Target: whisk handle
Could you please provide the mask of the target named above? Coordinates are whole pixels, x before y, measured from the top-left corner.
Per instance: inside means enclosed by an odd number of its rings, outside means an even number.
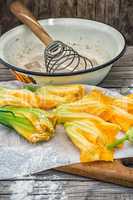
[[[21,2],[17,1],[13,1],[10,5],[10,9],[13,14],[22,22],[29,27],[34,34],[47,46],[54,40],[51,37],[44,28],[43,28],[32,14]]]

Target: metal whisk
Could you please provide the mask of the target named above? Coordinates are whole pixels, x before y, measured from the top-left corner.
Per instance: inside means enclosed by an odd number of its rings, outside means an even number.
[[[88,58],[81,55],[71,47],[67,45],[60,41],[55,41],[48,45],[44,52],[45,64],[47,73],[51,73],[62,72],[66,71],[69,72],[73,72],[81,69],[82,66],[82,70],[86,70],[88,68],[92,68],[94,63]]]
[[[71,47],[64,43],[60,41],[54,41],[44,28],[42,27],[32,14],[23,4],[18,1],[13,1],[15,2],[11,3],[10,8],[11,12],[20,20],[29,27],[32,31],[46,46],[44,53],[45,65],[47,73],[52,74],[58,72],[73,72],[79,70],[84,70],[93,68],[93,67],[96,63],[95,59],[93,61],[88,58],[81,55]]]

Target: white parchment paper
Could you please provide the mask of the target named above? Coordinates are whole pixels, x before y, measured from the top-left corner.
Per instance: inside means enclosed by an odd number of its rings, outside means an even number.
[[[0,179],[13,178],[19,176],[27,175],[52,168],[65,165],[76,163],[80,162],[79,153],[78,149],[72,144],[65,133],[64,128],[60,125],[57,126],[56,129],[55,137],[48,142],[44,142],[39,144],[30,144],[25,140],[17,134],[16,135],[15,131],[1,125],[0,126]],[[115,153],[115,158],[133,157],[133,146],[127,142],[122,149],[117,150]],[[10,88],[15,88],[22,85],[22,83],[15,81],[10,82],[1,82],[0,85],[6,85],[12,87]],[[106,90],[104,91],[110,95],[116,96],[121,95],[114,91]],[[91,90],[94,86],[86,86],[86,90]]]

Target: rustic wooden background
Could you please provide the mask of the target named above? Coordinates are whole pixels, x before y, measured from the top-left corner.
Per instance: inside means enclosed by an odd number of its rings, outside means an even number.
[[[133,45],[133,0],[20,0],[22,1],[29,7],[34,14],[34,15],[40,19],[52,17],[78,17],[96,20],[102,22],[104,22],[113,26],[122,32],[126,37],[129,45]],[[2,33],[19,24],[18,20],[9,12],[8,7],[9,3],[13,0],[0,0],[0,25]]]

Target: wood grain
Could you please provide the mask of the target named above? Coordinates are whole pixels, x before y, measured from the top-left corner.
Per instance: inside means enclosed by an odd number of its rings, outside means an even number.
[[[102,200],[132,200],[133,191],[132,188],[126,188],[118,186],[112,184],[102,183],[98,181],[84,178],[82,177],[77,176],[73,176],[69,174],[60,173],[53,170],[51,170],[26,178],[19,178],[16,180],[8,180],[0,181],[0,198],[1,200],[5,200],[10,199],[11,195],[19,194],[21,197],[21,193],[17,191],[12,192],[10,188],[16,185],[14,184],[24,185],[28,185],[33,184],[33,188],[32,189],[29,193],[23,200],[27,200],[26,199],[27,196],[30,196],[32,200],[50,200],[50,198],[54,200],[97,200],[95,199]],[[53,187],[58,189],[56,190],[49,189],[50,184],[55,186]],[[64,195],[66,198],[62,199]],[[18,200],[20,200],[18,195]]]
[[[59,1],[55,0],[50,0],[50,11],[51,13],[49,14],[52,14],[48,17],[66,17],[64,16],[69,17],[76,17],[76,12],[77,6],[76,8],[77,3],[76,5],[76,0],[61,0],[63,1],[57,0]]]
[[[106,14],[106,0],[99,0],[101,1],[97,0],[94,2],[96,2],[95,5],[96,6],[95,9],[95,20],[102,22],[105,22]]]
[[[48,46],[49,44],[53,42],[53,39],[51,37],[43,27],[39,24],[37,20],[26,6],[20,2],[19,1],[15,1],[10,4],[10,11],[22,22],[29,27],[34,34],[44,43],[44,45]]]
[[[67,166],[57,168],[57,170],[69,173],[87,177],[95,178],[95,179],[104,181],[121,185],[131,187],[133,188],[133,169],[124,165],[121,160],[116,160],[113,162],[106,162],[102,161],[98,162],[88,163],[81,164],[83,163],[75,164],[74,164]]]
[[[119,28],[125,36],[126,37],[128,42],[131,41],[133,42],[133,38],[130,33],[131,32],[133,32],[133,22],[132,24],[133,20],[133,1],[131,0],[121,0],[120,3],[120,7],[119,20],[120,18],[119,24]]]
[[[112,0],[106,0],[105,9],[105,21],[106,23],[111,25],[119,29],[119,19],[120,21],[119,16],[120,10],[119,12],[120,8],[120,0],[114,0],[116,1]]]
[[[38,19],[42,19],[52,17],[78,17],[96,20],[102,22],[109,24],[113,26],[119,30],[126,36],[128,44],[133,45],[133,1],[131,0],[81,0],[47,0],[19,0],[22,1],[29,8]],[[10,13],[8,8],[9,4],[9,3],[14,0],[1,0],[0,3],[0,26],[2,33],[19,24],[19,21]]]
[[[40,1],[32,1],[32,3],[31,4],[33,8],[32,11],[34,15],[34,16],[38,17],[38,15],[40,19],[48,18],[51,14],[50,3],[50,1],[38,0]]]
[[[90,19],[95,20],[95,15],[96,13],[95,14],[96,1],[94,0],[89,0],[85,1],[87,0],[81,0],[83,1],[78,0],[77,3],[77,15],[78,17]]]

